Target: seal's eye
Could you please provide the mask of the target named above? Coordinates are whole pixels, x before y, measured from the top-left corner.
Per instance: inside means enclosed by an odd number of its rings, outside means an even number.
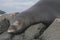
[[[12,24],[15,25],[19,25],[20,24],[19,21],[16,21]]]

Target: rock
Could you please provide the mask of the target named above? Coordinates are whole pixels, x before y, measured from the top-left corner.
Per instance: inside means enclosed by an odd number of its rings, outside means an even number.
[[[10,20],[15,17],[14,16],[16,16],[19,13],[16,13],[16,14],[3,14],[3,15],[0,15],[0,40],[12,40],[13,36],[6,32],[10,24]],[[16,37],[17,37],[17,36]],[[17,38],[16,39],[17,39]]]
[[[40,39],[41,40],[60,40],[60,18],[59,18],[55,19],[55,21],[45,30],[47,31],[43,31],[45,32],[39,37]]]
[[[14,40],[40,40],[38,39],[33,38],[35,37],[39,37],[43,32],[44,31],[46,26],[44,24],[40,23],[39,24],[31,25],[24,33],[16,35],[11,39]],[[40,35],[40,33],[41,33],[41,34]]]
[[[4,33],[0,35],[0,40],[12,40],[12,35],[6,32],[4,32]]]
[[[4,14],[0,15],[0,21],[4,19],[5,18],[9,20],[11,20],[11,19],[15,17],[13,16],[15,16],[19,13],[11,13],[9,14]]]
[[[14,14],[4,14],[0,16],[0,34],[7,30],[10,24],[10,20],[15,16],[18,14],[16,13]]]
[[[42,34],[45,29],[46,26],[44,24],[40,23],[38,24],[36,24],[29,27],[25,32],[25,40],[31,40],[37,38]]]
[[[0,24],[0,34],[6,31],[8,28],[10,24],[9,20],[5,19],[1,21]]]
[[[15,35],[12,40],[24,40],[24,33],[23,33],[19,35]]]
[[[18,12],[14,13],[12,13],[4,14],[0,15],[0,21],[4,19],[5,18],[9,20],[11,20],[11,19],[15,17],[13,16],[15,16],[20,13]]]
[[[5,12],[1,10],[0,9],[0,14],[5,14],[7,12]]]

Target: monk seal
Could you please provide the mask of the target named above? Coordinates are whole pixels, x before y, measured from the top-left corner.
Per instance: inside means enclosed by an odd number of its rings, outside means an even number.
[[[39,23],[42,23],[46,25],[47,28],[55,19],[55,18],[60,17],[60,1],[58,0],[52,0],[54,1],[50,0],[49,1],[45,0],[40,0],[40,1],[35,4],[35,5],[28,9],[24,11],[19,14],[18,14],[11,20],[10,24],[11,24],[9,28],[8,27],[8,32],[11,33],[21,33],[27,28],[31,25]]]

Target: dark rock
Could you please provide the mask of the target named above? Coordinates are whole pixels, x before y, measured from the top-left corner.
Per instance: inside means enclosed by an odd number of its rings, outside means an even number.
[[[5,14],[7,12],[5,12],[1,10],[0,9],[0,14]]]
[[[45,32],[39,37],[40,39],[41,40],[60,40],[60,19],[57,18],[46,30],[47,31],[43,31]]]
[[[0,15],[0,34],[7,30],[10,24],[9,20],[10,20],[15,16],[18,14],[2,14],[4,15]],[[11,15],[12,15],[12,16],[11,17]]]
[[[0,34],[6,31],[8,28],[10,24],[9,20],[5,19],[1,21],[0,24]]]
[[[18,14],[16,13],[14,14],[4,14],[0,16],[0,34],[7,30],[10,24],[10,20],[15,16]]]
[[[13,17],[17,15],[18,14],[14,15],[16,14],[2,14],[4,15],[0,15],[0,40],[12,40],[13,36],[14,35],[10,35],[10,34],[6,32],[10,24],[10,22],[9,22]],[[11,15],[12,15],[12,16],[11,17]]]

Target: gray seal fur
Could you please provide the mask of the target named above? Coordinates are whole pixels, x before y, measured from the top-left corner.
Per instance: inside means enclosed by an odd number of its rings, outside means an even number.
[[[43,23],[44,24],[48,27],[54,20],[54,19],[58,17],[59,19],[60,15],[60,2],[58,1],[53,1],[55,0],[51,1],[49,1],[45,0],[47,1],[42,0],[38,2],[35,4],[35,5],[28,9],[15,16],[13,20],[12,18],[10,25],[11,24],[8,30],[8,32],[12,33],[16,33],[20,32],[21,33],[22,32],[31,25],[39,23]]]

